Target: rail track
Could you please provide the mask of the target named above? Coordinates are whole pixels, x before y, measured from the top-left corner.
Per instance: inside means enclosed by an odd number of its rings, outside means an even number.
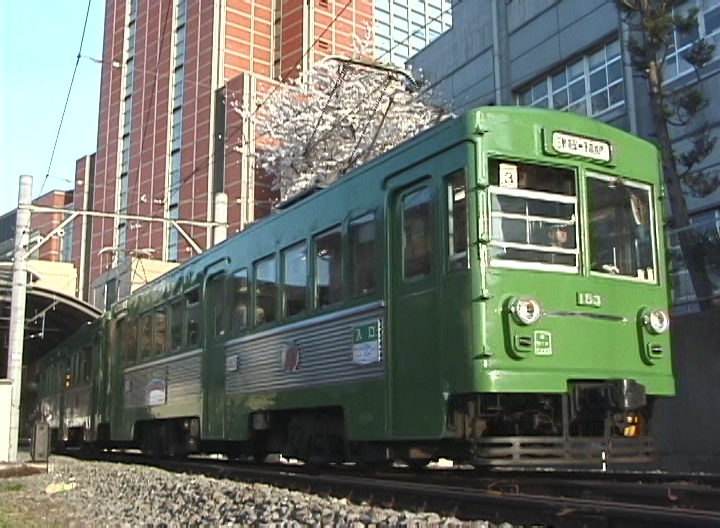
[[[475,470],[433,470],[411,471],[396,469],[368,471],[352,466],[328,466],[324,467],[285,463],[267,464],[242,463],[201,457],[183,459],[151,458],[137,454],[112,452],[94,456],[92,460],[149,465],[177,472],[193,473],[245,482],[259,482],[304,492],[347,498],[357,503],[366,502],[377,506],[416,511],[430,511],[463,519],[480,519],[518,524],[603,527],[646,526],[720,526],[720,477],[716,475],[665,475],[657,473],[505,472],[483,472]],[[91,457],[74,453],[64,453],[86,459]]]

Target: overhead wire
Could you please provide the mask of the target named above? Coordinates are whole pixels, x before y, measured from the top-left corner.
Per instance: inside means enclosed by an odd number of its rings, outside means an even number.
[[[70,99],[80,61],[82,57],[82,49],[84,42],[91,5],[92,0],[88,0],[86,12],[78,51],[72,74],[70,83],[61,116],[46,173],[40,189],[39,196],[41,195],[48,178],[50,177],[50,172],[56,151]]]
[[[68,90],[58,126],[47,169],[42,182],[38,196],[42,196],[43,191],[48,179],[50,178],[50,172],[59,141],[64,121],[67,111],[79,64],[82,57],[82,51],[85,38],[92,0],[88,0],[79,46]],[[25,232],[29,231],[31,224],[31,216],[23,230]]]

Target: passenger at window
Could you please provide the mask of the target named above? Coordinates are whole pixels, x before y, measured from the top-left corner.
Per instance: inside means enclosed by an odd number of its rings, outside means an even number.
[[[570,225],[564,224],[556,224],[549,229],[548,233],[549,243],[552,247],[566,249],[575,249],[574,231]],[[562,254],[552,252],[548,255],[549,259],[549,263],[554,264],[567,265],[572,266],[576,265],[575,255],[562,253]]]
[[[262,307],[256,307],[255,317],[256,316],[255,324],[258,325],[262,324],[266,322],[265,311]]]
[[[567,225],[558,224],[550,228],[548,232],[548,237],[550,241],[550,245],[555,247],[566,248],[573,248],[574,244],[571,243],[571,239],[568,227]]]

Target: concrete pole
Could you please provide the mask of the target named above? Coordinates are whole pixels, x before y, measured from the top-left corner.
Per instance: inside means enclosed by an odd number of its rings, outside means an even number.
[[[217,224],[213,228],[213,245],[216,245],[223,241],[227,238],[227,233],[228,229],[227,225],[228,221],[228,196],[224,193],[220,192],[215,194],[214,199],[214,220]]]
[[[17,456],[19,429],[23,355],[27,280],[27,264],[25,252],[28,248],[29,240],[32,192],[32,177],[28,175],[20,175],[18,206],[16,218],[15,247],[12,278],[11,303],[9,330],[8,357],[8,376],[12,381],[12,389],[10,419],[8,453],[0,454],[0,458],[10,462],[17,462]]]

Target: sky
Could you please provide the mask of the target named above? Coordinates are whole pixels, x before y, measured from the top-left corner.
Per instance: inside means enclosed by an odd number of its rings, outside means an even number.
[[[85,58],[80,59],[54,157],[50,166],[51,156],[77,57],[89,0],[0,0],[0,215],[17,207],[19,175],[28,174],[33,176],[33,198],[55,189],[69,189],[73,187],[75,161],[85,155],[95,153],[96,147],[101,65]],[[81,54],[93,58],[102,58],[104,0],[90,0],[89,17]],[[43,187],[46,173],[50,175]]]

